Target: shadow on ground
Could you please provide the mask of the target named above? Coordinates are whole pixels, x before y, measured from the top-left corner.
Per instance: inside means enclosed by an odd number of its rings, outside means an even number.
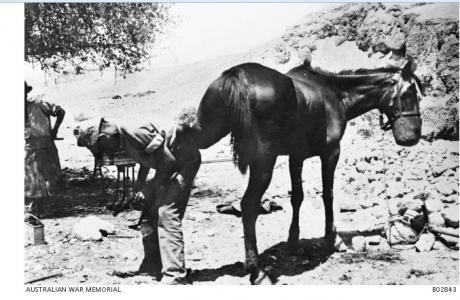
[[[332,255],[334,251],[324,239],[320,238],[314,238],[310,239],[303,239],[299,241],[299,251],[294,255],[289,253],[286,242],[282,242],[275,245],[264,251],[259,257],[259,264],[261,268],[265,270],[273,283],[277,281],[280,276],[293,276],[298,275],[313,269],[326,261]],[[239,261],[232,264],[226,265],[213,269],[194,270],[191,279],[194,281],[214,281],[218,278],[227,275],[237,277],[244,277],[247,275],[243,263]]]
[[[70,216],[79,217],[96,214],[111,213],[111,211],[107,209],[107,205],[111,204],[115,198],[116,184],[116,180],[107,176],[93,176],[92,171],[85,168],[79,169],[71,169],[65,168],[63,171],[65,182],[60,189],[56,192],[54,196],[47,199],[38,200],[38,209],[36,212],[41,219],[58,218],[66,217]],[[118,200],[122,199],[121,182],[120,184]],[[127,198],[133,195],[128,193]],[[127,186],[131,186],[130,181]]]

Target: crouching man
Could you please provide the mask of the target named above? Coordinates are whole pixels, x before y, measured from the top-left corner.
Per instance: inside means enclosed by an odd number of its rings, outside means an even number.
[[[97,144],[98,150],[103,153],[113,153],[123,149],[141,165],[135,187],[136,191],[136,200],[144,202],[143,219],[141,225],[141,229],[144,251],[144,258],[139,270],[140,273],[148,273],[154,276],[163,283],[172,284],[185,284],[187,274],[185,266],[182,221],[193,184],[194,179],[201,163],[201,156],[196,148],[174,147],[174,139],[177,130],[181,130],[181,126],[178,126],[167,133],[158,130],[153,124],[149,123],[139,126],[126,126],[101,119]],[[147,175],[151,168],[156,170],[154,178],[146,182]]]

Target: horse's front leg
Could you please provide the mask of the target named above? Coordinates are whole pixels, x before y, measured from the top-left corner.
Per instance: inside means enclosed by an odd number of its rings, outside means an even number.
[[[333,192],[334,174],[339,157],[340,153],[340,147],[339,145],[329,148],[324,155],[321,156],[322,168],[323,194],[323,200],[325,208],[325,237],[328,242],[334,243],[336,235],[336,230],[334,225],[333,204]]]
[[[250,176],[248,186],[242,200],[241,204],[245,246],[246,254],[246,271],[250,273],[250,280],[252,284],[257,283],[256,281],[259,275],[258,256],[256,234],[256,230],[255,226],[258,215],[261,198],[268,187],[272,177],[273,169],[276,159],[276,155],[271,155],[267,157],[258,158],[256,162],[250,164]]]
[[[289,231],[288,244],[288,248],[291,252],[296,250],[299,238],[299,213],[300,207],[304,197],[303,189],[302,184],[302,177],[303,159],[295,156],[289,156],[289,168],[291,180],[291,203],[293,211],[292,214],[292,220]]]

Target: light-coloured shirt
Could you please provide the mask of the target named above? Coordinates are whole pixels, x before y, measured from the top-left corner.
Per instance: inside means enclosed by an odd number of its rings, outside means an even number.
[[[163,146],[164,138],[156,127],[151,123],[149,122],[139,126],[122,124],[118,124],[118,130],[128,153],[134,159],[143,166],[156,169],[158,166],[158,160],[160,159],[155,153],[159,148]]]
[[[52,129],[50,118],[52,116],[57,117],[59,113],[64,110],[60,106],[50,103],[44,101],[39,97],[28,99],[27,102],[27,116],[25,124],[25,139],[36,138],[50,138]]]

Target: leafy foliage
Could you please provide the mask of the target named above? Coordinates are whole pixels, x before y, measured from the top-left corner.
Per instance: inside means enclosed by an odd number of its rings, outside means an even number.
[[[39,63],[42,69],[63,72],[71,65],[78,74],[85,65],[97,65],[101,71],[111,66],[124,72],[130,72],[142,69],[141,65],[148,57],[154,44],[165,31],[167,24],[171,23],[169,11],[170,5],[155,3],[26,3],[25,8],[25,60],[32,63]]]

